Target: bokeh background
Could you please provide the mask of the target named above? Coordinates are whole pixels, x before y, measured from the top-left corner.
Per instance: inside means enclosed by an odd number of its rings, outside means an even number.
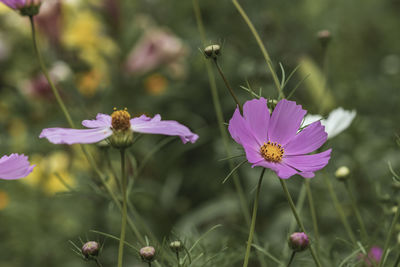
[[[196,266],[241,266],[248,231],[232,180],[221,184],[229,169],[226,154],[217,121],[192,1],[126,0],[45,0],[36,19],[40,46],[47,65],[76,124],[95,117],[98,112],[111,114],[113,107],[127,107],[132,115],[161,114],[163,118],[180,121],[201,136],[197,143],[184,145],[176,138],[148,135],[141,137],[129,151],[130,178],[135,177],[135,182],[130,193],[131,211],[141,232],[165,254],[171,253],[160,242],[179,239],[189,247],[207,230],[218,224],[222,225],[203,238],[193,256],[202,254]],[[285,89],[286,95],[305,77],[292,98],[311,113],[326,115],[336,107],[358,111],[352,126],[323,146],[333,148],[332,158],[326,169],[318,173],[311,183],[318,216],[325,266],[336,266],[354,251],[334,209],[321,176],[329,176],[353,226],[357,229],[349,199],[342,184],[335,180],[334,171],[343,164],[351,169],[352,182],[371,240],[370,244],[382,247],[393,213],[394,198],[398,192],[393,187],[388,161],[396,171],[400,170],[400,152],[395,138],[400,132],[399,92],[400,76],[399,1],[353,0],[319,1],[315,0],[289,1],[251,1],[241,3],[266,44],[280,78],[280,62],[287,75],[300,65]],[[94,262],[85,262],[73,252],[70,240],[80,247],[80,240],[98,240],[105,243],[100,259],[105,266],[115,266],[118,242],[90,231],[95,230],[118,236],[120,228],[120,214],[105,193],[78,146],[54,145],[37,137],[43,128],[68,126],[41,72],[33,50],[29,20],[0,3],[0,154],[25,153],[36,166],[32,174],[20,181],[0,181],[0,267],[39,266],[94,266]],[[257,91],[261,88],[263,97],[278,98],[271,76],[256,42],[231,1],[200,0],[199,4],[205,27],[207,44],[220,43],[222,50],[219,62],[241,101],[251,99],[251,95],[239,86],[250,86]],[[261,246],[280,259],[288,255],[286,239],[293,219],[278,181],[272,172],[267,172],[263,185],[256,230]],[[107,146],[91,145],[90,149],[105,174],[119,171],[119,152]],[[245,164],[238,172],[250,210],[259,171]],[[235,106],[213,65],[225,122],[230,119]],[[297,199],[303,181],[302,177],[293,177],[287,182],[293,197]],[[125,266],[145,266],[134,251],[127,248]],[[317,36],[317,31],[328,29],[332,37],[325,50]],[[308,253],[297,255],[295,266],[314,266]],[[313,236],[309,209],[306,203],[301,214],[307,228]],[[233,155],[242,155],[241,148],[229,139]],[[129,231],[127,241],[140,249],[139,241]],[[354,256],[353,266],[362,266]],[[269,266],[275,266],[271,259],[265,258]],[[392,261],[397,255],[393,252],[389,256]],[[255,256],[251,266],[258,266]],[[395,249],[396,236],[391,243]]]

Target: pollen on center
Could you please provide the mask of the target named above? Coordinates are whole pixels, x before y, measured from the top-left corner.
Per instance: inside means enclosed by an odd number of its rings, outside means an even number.
[[[282,146],[279,144],[268,141],[268,142],[263,144],[260,149],[261,156],[266,160],[270,162],[278,163],[281,162],[282,158],[284,154],[284,150]]]
[[[125,108],[122,110],[118,110],[115,108],[114,107],[114,111],[111,115],[111,124],[113,129],[115,130],[119,130],[124,131],[129,129],[131,125],[130,124],[130,119],[131,117],[128,111],[127,112],[127,108]]]

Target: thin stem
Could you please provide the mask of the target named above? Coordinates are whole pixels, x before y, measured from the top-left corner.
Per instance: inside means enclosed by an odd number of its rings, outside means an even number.
[[[399,254],[394,265],[392,266],[394,267],[398,267],[398,266],[400,262],[400,252]]]
[[[180,252],[176,251],[176,255],[178,266],[179,267],[181,266],[180,261],[179,253]]]
[[[265,168],[263,168],[258,182],[256,194],[254,202],[252,217],[250,228],[249,236],[248,238],[246,250],[243,267],[247,267],[248,265],[250,254],[251,247],[254,234],[256,219],[258,206],[260,189],[261,189],[262,182],[265,171]]]
[[[121,181],[122,188],[123,204],[122,211],[122,215],[121,230],[119,246],[118,259],[118,267],[122,267],[123,257],[123,252],[125,237],[126,228],[127,214],[127,180],[125,168],[125,149],[121,148],[123,149],[120,149],[121,161],[121,173],[122,183]]]
[[[96,256],[95,261],[96,265],[99,267],[103,267],[103,266],[100,262]]]
[[[380,267],[384,266],[384,262],[386,258],[388,251],[389,246],[391,238],[393,237],[393,233],[395,229],[395,227],[400,215],[400,206],[398,202],[397,209],[397,210],[394,216],[388,233],[386,239],[384,246],[383,253],[381,259],[382,259],[379,263],[379,267]]]
[[[66,108],[64,103],[62,99],[59,94],[58,89],[56,88],[49,75],[46,67],[44,63],[39,49],[38,48],[36,34],[35,25],[33,16],[29,16],[31,26],[32,36],[33,43],[35,52],[37,57],[42,71],[50,86],[58,104],[60,107],[69,124],[73,129],[74,127],[75,129],[74,124],[68,111]]]
[[[152,266],[150,261],[149,263],[148,261],[148,266],[151,267]]]
[[[307,234],[307,233],[301,220],[296,210],[295,204],[294,203],[289,192],[285,182],[283,179],[278,178],[281,184],[283,190],[287,199],[293,214],[295,217],[299,227],[300,227],[301,231]],[[317,267],[322,267],[321,263],[319,261],[318,257],[315,252],[312,246],[309,247],[313,259]]]
[[[317,220],[315,207],[312,195],[312,193],[310,184],[310,180],[306,179],[305,182],[306,189],[307,191],[307,195],[309,203],[310,210],[313,224],[314,234],[316,242],[316,248],[318,255],[319,253],[319,233]]]
[[[213,60],[216,66],[219,73],[223,80],[231,95],[234,100],[239,108],[241,113],[243,113],[242,105],[240,103],[233,90],[225,76],[217,60],[217,58],[213,58],[215,59]]]
[[[291,255],[290,259],[287,265],[287,267],[289,267],[291,264],[296,254],[296,251],[293,251]]]
[[[329,179],[329,178],[324,175],[323,176],[326,184],[336,210],[338,213],[344,227],[353,244],[356,245],[356,239],[351,227],[343,210],[342,206],[338,200],[337,196]]]
[[[244,10],[237,1],[238,0],[232,0],[233,3],[240,14],[250,29],[258,44],[265,59],[269,69],[273,78],[273,80],[279,94],[280,99],[286,98],[285,97],[283,91],[282,91],[280,83],[276,73],[272,65],[272,62],[270,58],[269,54],[260,37],[253,24],[252,23]]]
[[[352,191],[348,180],[346,180],[344,184],[345,184],[345,187],[349,196],[350,197],[354,212],[355,212],[356,218],[360,226],[362,236],[364,240],[368,238],[368,235],[362,218],[360,214],[356,200]]]

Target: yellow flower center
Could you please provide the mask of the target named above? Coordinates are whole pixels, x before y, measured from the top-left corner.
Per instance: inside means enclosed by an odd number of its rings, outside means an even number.
[[[268,141],[268,142],[261,146],[260,151],[261,154],[264,159],[270,162],[272,162],[276,163],[281,162],[284,152],[284,151],[283,147],[279,144]]]
[[[122,131],[128,130],[129,129],[131,125],[130,123],[130,119],[131,117],[126,108],[123,110],[118,110],[115,108],[114,107],[114,111],[111,115],[112,120],[111,123],[113,130]]]

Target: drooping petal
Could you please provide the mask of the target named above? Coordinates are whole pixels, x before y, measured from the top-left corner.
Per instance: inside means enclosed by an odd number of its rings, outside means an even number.
[[[28,162],[28,157],[22,154],[23,155],[16,154],[12,154],[9,156],[3,156],[0,160],[0,179],[12,180],[21,178],[25,177],[30,173],[31,173],[35,165],[30,165],[29,160]]]
[[[198,135],[192,132],[185,126],[175,121],[168,120],[164,121],[161,120],[161,117],[158,113],[153,119],[149,119],[149,117],[142,115],[141,117],[132,119],[130,120],[131,126],[132,131],[141,133],[154,134],[160,134],[172,136],[179,136],[184,144],[188,142],[194,143],[198,139]]]
[[[331,149],[330,149],[323,152],[315,154],[309,155],[300,155],[288,156],[284,158],[284,163],[300,171],[301,172],[307,173],[314,172],[321,169],[327,165],[329,161],[331,152]]]
[[[322,124],[325,126],[326,131],[328,134],[328,139],[335,137],[337,135],[349,127],[356,115],[356,111],[347,111],[340,107],[336,109],[331,112],[326,120],[323,120]]]
[[[267,141],[267,131],[269,124],[270,117],[270,113],[267,104],[267,100],[261,97],[260,99],[254,99],[246,102],[243,107],[243,112],[244,118],[247,123],[248,127],[253,131],[254,135],[257,139],[258,143],[261,144]]]
[[[107,138],[113,134],[112,130],[108,127],[103,128],[85,129],[77,129],[55,128],[51,128],[43,129],[39,137],[42,138],[47,138],[51,143],[58,144],[66,144],[70,145],[79,143],[80,144],[86,144],[95,143]]]
[[[297,105],[296,102],[283,99],[284,100],[279,101],[272,114],[269,123],[268,133],[268,137],[271,142],[277,142],[283,146],[289,142],[296,134],[300,126],[306,111],[302,109],[301,105]]]
[[[316,121],[304,129],[299,133],[285,145],[284,150],[285,155],[298,155],[310,153],[322,146],[326,142],[327,138],[327,134],[324,129],[325,127],[321,125],[321,121]]]
[[[88,128],[106,128],[106,127],[110,128],[111,126],[111,116],[106,114],[98,113],[95,120],[86,120],[82,121],[82,125]]]
[[[256,148],[260,148],[261,144],[258,142],[252,129],[249,128],[247,123],[241,115],[238,107],[236,109],[230,121],[229,120],[229,125],[228,129],[232,137],[237,143],[242,145],[243,146],[247,146]]]

